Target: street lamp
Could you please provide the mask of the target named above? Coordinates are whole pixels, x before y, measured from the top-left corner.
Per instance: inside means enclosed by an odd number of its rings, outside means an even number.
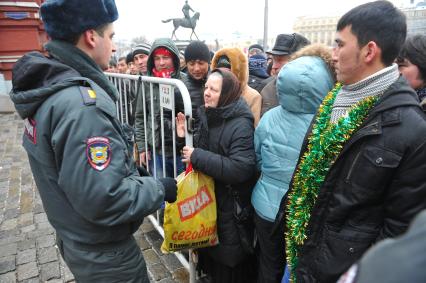
[[[264,28],[263,43],[263,47],[265,51],[267,50],[268,46],[267,47],[268,33],[268,0],[265,0],[264,17]]]

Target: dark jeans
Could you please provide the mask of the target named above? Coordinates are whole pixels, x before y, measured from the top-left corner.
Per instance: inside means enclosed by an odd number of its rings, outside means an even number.
[[[174,166],[173,157],[165,157],[165,167],[166,177],[174,177]],[[163,156],[159,154],[158,153],[155,160],[156,162],[156,178],[161,178],[164,176],[163,173]],[[177,154],[176,159],[176,177],[185,170],[184,164],[183,164],[181,160],[181,156]],[[153,159],[149,161],[149,167],[150,173],[153,177],[154,175],[154,161]]]
[[[274,222],[267,221],[259,216],[255,212],[254,219],[255,227],[259,246],[258,257],[258,274],[257,283],[274,283],[281,282],[283,275],[286,261],[285,256],[284,224],[283,223],[273,235],[271,235],[271,231],[274,225]]]

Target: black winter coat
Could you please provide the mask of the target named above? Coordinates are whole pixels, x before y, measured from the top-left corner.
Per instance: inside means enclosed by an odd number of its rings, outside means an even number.
[[[195,130],[198,126],[198,119],[199,121],[198,112],[198,108],[203,105],[204,105],[204,88],[206,81],[206,79],[197,80],[193,78],[189,73],[183,80],[184,83],[187,88],[191,98],[192,110],[192,116],[195,120],[195,125],[192,126]]]
[[[426,207],[426,119],[415,93],[401,76],[383,95],[358,131],[348,140],[339,156],[329,171],[321,188],[307,228],[307,239],[302,247],[296,272],[297,282],[336,282],[340,275],[356,262],[371,245],[384,238],[395,237],[406,231],[410,222],[416,214]],[[306,149],[306,137],[301,152],[301,157]]]
[[[194,138],[195,148],[191,157],[193,168],[213,177],[215,184],[215,191],[217,203],[217,222],[219,245],[205,250],[209,255],[219,262],[232,267],[241,262],[246,256],[242,249],[234,218],[234,201],[229,191],[230,187],[238,191],[244,205],[249,205],[254,182],[255,168],[254,134],[253,117],[250,110],[241,97],[239,100],[224,107],[205,110],[202,106],[200,110],[200,127]],[[208,122],[208,134],[201,126]]]
[[[260,93],[269,81],[270,80],[266,80],[270,77],[262,77],[256,76],[252,74],[249,74],[248,83],[248,85]]]

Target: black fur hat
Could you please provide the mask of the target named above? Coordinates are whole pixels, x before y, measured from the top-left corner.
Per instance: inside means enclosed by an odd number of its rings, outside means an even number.
[[[294,34],[279,34],[276,39],[275,44],[272,50],[266,52],[267,54],[276,55],[290,55],[305,46],[310,44],[310,41],[302,35],[301,35],[297,33],[292,33]]]
[[[114,22],[118,17],[118,12],[114,0],[48,0],[42,4],[40,10],[45,29],[48,35],[53,39],[65,39],[80,34],[89,29],[95,28],[105,24]]]

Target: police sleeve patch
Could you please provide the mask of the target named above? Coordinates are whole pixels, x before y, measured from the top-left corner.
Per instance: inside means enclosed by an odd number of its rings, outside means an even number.
[[[111,148],[110,143],[108,138],[102,137],[92,137],[87,140],[86,153],[90,166],[96,170],[101,171],[108,167],[110,163],[111,159]]]

